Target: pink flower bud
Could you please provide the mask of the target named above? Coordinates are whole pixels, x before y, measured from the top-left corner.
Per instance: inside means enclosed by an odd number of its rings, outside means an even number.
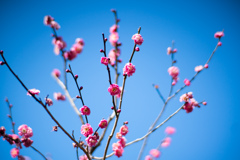
[[[135,51],[139,52],[137,51],[140,51],[139,47],[137,47],[136,46]]]
[[[104,52],[104,50],[102,49],[100,49],[100,52]]]
[[[114,108],[112,105],[111,109],[113,110]]]
[[[51,130],[57,132],[58,130],[58,126],[53,126],[53,130]]]
[[[3,127],[0,127],[0,137],[4,135],[5,135],[5,131],[6,131],[5,127],[1,126]]]
[[[160,155],[160,151],[156,149],[152,149],[151,151],[150,149],[150,153],[154,158],[158,158]]]
[[[176,47],[172,52],[172,53],[176,53],[177,51]]]
[[[27,93],[27,95],[31,96],[34,95],[39,95],[40,91],[34,88],[35,89],[29,89]],[[31,93],[31,94],[30,95],[30,93]]]
[[[176,131],[177,130],[173,127],[168,126],[165,130],[165,133],[169,135],[171,135],[175,133]]]
[[[66,99],[65,96],[60,93],[61,92],[57,93],[55,91],[54,96],[55,101],[56,100],[60,100],[64,101]]]
[[[77,73],[74,77],[76,80],[78,77]]]
[[[218,44],[218,46],[222,46],[222,42],[218,42],[217,46]]]
[[[132,36],[132,40],[134,40],[134,43],[138,45],[141,45],[143,42],[144,41],[141,35],[137,33]]]
[[[190,80],[186,79],[184,79],[184,83],[186,86],[190,86],[191,83]]]
[[[81,86],[79,90],[82,90],[83,88],[83,86]]]
[[[66,69],[66,71],[67,73],[72,72],[68,69]]]
[[[3,50],[0,50],[0,54],[3,55]]]
[[[61,73],[58,69],[54,69],[52,72],[52,75],[59,78],[61,74]]]
[[[121,109],[119,109],[118,108],[117,113],[120,113],[121,111]]]
[[[209,66],[210,65],[206,64],[205,63],[204,68],[208,68]]]
[[[5,63],[6,62],[0,61],[0,65],[4,65]]]
[[[202,102],[203,105],[207,105],[207,102]]]

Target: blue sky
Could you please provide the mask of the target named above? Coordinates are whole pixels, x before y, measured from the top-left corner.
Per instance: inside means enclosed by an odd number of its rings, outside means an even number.
[[[170,77],[166,71],[171,64],[170,58],[166,53],[166,48],[170,46],[173,39],[178,52],[175,56],[180,72],[178,84],[174,87],[174,91],[181,87],[185,78],[191,78],[194,74],[194,67],[205,63],[216,45],[217,41],[213,36],[215,32],[224,29],[225,35],[222,39],[223,44],[218,50],[209,64],[209,69],[203,71],[189,87],[172,99],[159,123],[180,107],[179,97],[185,92],[192,91],[197,101],[206,100],[209,105],[197,108],[190,114],[181,111],[152,135],[144,152],[144,156],[148,154],[149,150],[157,147],[164,136],[164,129],[168,126],[176,127],[177,131],[172,138],[172,143],[170,147],[162,150],[162,155],[160,159],[211,160],[230,159],[235,160],[240,159],[238,151],[240,130],[239,117],[239,59],[238,49],[240,33],[239,12],[240,5],[238,1],[208,1],[204,0],[200,1],[125,1],[121,1],[27,1],[23,2],[15,1],[0,1],[0,19],[1,23],[0,36],[0,49],[4,51],[4,55],[14,70],[29,88],[36,88],[41,91],[40,97],[45,97],[48,93],[53,99],[53,92],[63,92],[50,74],[54,68],[62,69],[62,59],[54,54],[51,35],[51,29],[43,24],[43,17],[50,14],[62,26],[58,33],[67,42],[68,50],[78,36],[85,40],[85,46],[81,55],[70,63],[74,72],[79,75],[79,84],[84,87],[82,92],[84,101],[92,110],[89,120],[92,126],[96,128],[101,118],[107,118],[111,112],[111,98],[107,90],[109,84],[106,70],[104,66],[99,63],[102,55],[99,51],[103,47],[101,35],[103,31],[109,37],[109,28],[115,21],[110,9],[115,8],[121,21],[119,30],[120,40],[122,44],[120,57],[123,61],[119,68],[120,73],[130,56],[134,44],[130,37],[137,32],[138,26],[142,27],[141,33],[145,41],[140,48],[140,52],[135,54],[132,62],[136,67],[136,73],[131,77],[127,79],[126,88],[123,99],[123,105],[117,132],[122,122],[129,121],[129,132],[126,138],[129,142],[144,135],[158,114],[163,104],[152,86],[152,83],[158,84],[165,98],[169,91],[170,85]],[[17,125],[27,124],[34,130],[33,145],[45,154],[51,154],[53,160],[66,159],[76,159],[75,151],[72,147],[72,142],[61,131],[51,132],[54,123],[47,114],[44,109],[31,98],[27,96],[25,91],[5,66],[0,66],[1,79],[0,102],[0,126],[5,126],[9,134],[11,128],[9,120],[6,115],[9,111],[4,100],[7,96],[13,105],[13,118]],[[68,102],[59,102],[55,101],[50,110],[68,132],[75,130],[76,137],[81,137],[80,130],[81,125],[78,118]],[[139,142],[125,149],[122,159],[136,159],[142,142]],[[9,152],[12,147],[6,141],[0,141],[0,154],[3,159],[12,159]],[[34,159],[42,159],[39,155],[30,148],[23,148],[20,153]],[[69,75],[69,91],[72,96],[77,95],[77,90],[73,81]],[[106,143],[106,138],[101,147],[95,152],[94,156],[103,156],[104,147]],[[76,100],[76,105],[80,108],[81,102]],[[111,45],[107,43],[107,50],[111,50]],[[117,141],[114,136],[110,144]],[[119,80],[122,85],[122,75]],[[109,159],[117,159],[115,156]],[[112,152],[110,147],[108,153]]]

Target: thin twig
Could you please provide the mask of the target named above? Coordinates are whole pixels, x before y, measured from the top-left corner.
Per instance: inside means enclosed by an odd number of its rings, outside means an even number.
[[[30,146],[31,148],[37,152],[46,160],[48,160],[41,152],[34,147],[32,146]]]

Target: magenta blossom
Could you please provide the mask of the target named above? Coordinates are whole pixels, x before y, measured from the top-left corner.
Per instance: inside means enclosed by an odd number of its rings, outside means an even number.
[[[93,135],[89,135],[86,139],[86,141],[89,147],[92,147],[96,145],[97,141],[97,136],[95,135],[91,136]]]
[[[186,79],[184,79],[184,83],[186,86],[190,86],[191,83],[190,80]]]
[[[93,133],[93,130],[90,124],[87,123],[81,126],[81,134],[82,134],[87,137]]]
[[[120,132],[124,137],[129,131],[128,128],[126,125],[123,125],[122,127],[121,125]]]
[[[113,142],[112,149],[114,152],[114,153],[118,158],[122,156],[124,150],[123,149],[123,148],[120,143],[114,143]]]
[[[224,36],[224,33],[221,31],[217,32],[214,34],[215,39],[216,38],[220,38]]]
[[[49,98],[45,98],[45,101],[48,106],[52,106],[53,104],[53,103],[52,99]]]
[[[84,106],[80,108],[80,111],[82,115],[90,115],[91,111],[90,113],[90,108],[86,106]]]
[[[134,40],[134,43],[138,45],[141,45],[143,42],[144,41],[141,35],[137,33],[136,35],[135,33],[132,37],[132,40]]]
[[[134,74],[136,70],[134,65],[131,64],[133,63],[128,63],[124,66],[123,70],[123,74],[125,74],[129,77],[132,76],[133,72]]]
[[[66,99],[65,96],[60,93],[61,92],[57,93],[55,91],[54,96],[55,101],[56,100],[60,100],[64,101]]]
[[[151,155],[156,158],[158,158],[160,155],[160,151],[156,149],[152,149],[151,151],[150,149],[150,155]]]
[[[18,148],[15,148],[11,149],[10,153],[12,158],[16,158],[19,154],[19,149]]]
[[[109,59],[106,57],[101,57],[101,64],[103,64],[107,66],[109,62]]]
[[[108,92],[113,96],[119,94],[121,92],[119,86],[116,84],[111,84],[109,88],[108,87]]]
[[[107,120],[103,119],[102,119],[99,124],[98,126],[103,129],[104,128],[106,128],[108,124]]]
[[[79,157],[79,160],[88,160],[87,156],[85,155],[83,155]]]
[[[56,69],[55,69],[52,71],[52,75],[58,78],[59,78],[61,74],[60,70]]]
[[[21,140],[24,146],[26,147],[30,147],[32,144],[33,142],[34,141],[29,138],[22,138]]]
[[[179,71],[178,67],[173,66],[168,69],[169,75],[173,77],[174,78],[175,78],[179,75]]]

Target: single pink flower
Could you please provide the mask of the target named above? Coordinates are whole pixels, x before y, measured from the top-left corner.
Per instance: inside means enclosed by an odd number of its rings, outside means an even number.
[[[119,131],[117,134],[116,132],[116,137],[117,139],[121,139],[122,137],[122,135]]]
[[[64,53],[64,57],[69,60],[72,60],[76,58],[77,56],[77,52],[73,51],[75,50],[71,50],[69,51],[68,51]]]
[[[45,97],[45,101],[48,106],[52,106],[53,104],[53,103],[52,99],[48,98],[46,99]]]
[[[117,52],[115,49],[111,49],[108,55],[108,56],[110,59],[110,64],[113,65],[114,65],[117,57],[120,56],[120,49],[117,49]]]
[[[91,111],[90,113],[90,108],[84,105],[84,106],[80,108],[80,111],[82,115],[90,115]]]
[[[81,126],[81,134],[82,134],[87,137],[93,133],[93,130],[90,124],[87,123]]]
[[[112,32],[114,33],[111,33],[109,37],[109,42],[113,45],[111,46],[116,46],[117,41],[119,40],[119,36],[117,32]]]
[[[149,155],[148,154],[145,158],[145,160],[153,160],[153,158]]]
[[[125,65],[123,69],[123,73],[125,76],[125,73],[128,77],[132,76],[133,72],[134,74],[136,70],[134,65],[132,63],[129,63],[125,64]]]
[[[171,142],[171,138],[170,137],[166,137],[161,144],[162,145],[160,146],[165,148],[169,146]]]
[[[121,92],[118,85],[116,84],[111,84],[109,88],[108,87],[108,92],[113,96],[119,94]]]
[[[55,19],[48,15],[44,17],[44,21],[43,21],[45,25],[50,25],[51,23],[51,22]]]
[[[176,131],[177,130],[173,127],[168,126],[165,130],[165,133],[169,135],[171,135],[175,133]]]
[[[222,31],[221,31],[217,32],[214,34],[215,39],[216,38],[220,38],[225,35],[224,34]]]
[[[101,57],[101,64],[103,64],[107,66],[109,62],[109,59],[106,57]]]
[[[200,72],[203,68],[203,66],[201,65],[195,67],[195,72]]]
[[[55,91],[54,96],[55,101],[56,100],[60,100],[64,101],[66,99],[64,95],[59,92],[57,94]]]
[[[98,126],[103,129],[104,128],[106,128],[108,124],[107,120],[103,119],[102,119],[99,124]]]
[[[190,80],[186,79],[184,79],[184,83],[186,86],[190,86],[191,83]]]
[[[89,147],[92,147],[96,145],[97,141],[97,136],[95,135],[91,136],[93,135],[89,135],[86,139],[86,141]]]
[[[179,76],[179,71],[178,67],[174,66],[173,66],[168,69],[169,75],[173,77],[173,78],[177,78],[178,74]]]
[[[40,91],[34,88],[34,89],[30,89],[28,90],[27,95],[32,96],[32,95],[39,95]],[[30,94],[30,93],[32,93]],[[31,94],[33,94],[31,95]]]
[[[121,125],[120,132],[124,137],[129,131],[127,125],[123,125],[122,127]]]
[[[21,140],[24,146],[26,147],[30,147],[32,144],[33,142],[34,141],[29,138],[22,138]]]
[[[61,74],[60,70],[56,69],[55,69],[52,71],[52,75],[58,78],[59,78]]]
[[[51,27],[56,29],[56,30],[60,29],[60,25],[55,21],[51,21],[50,26],[51,24]]]
[[[152,149],[151,151],[150,149],[150,156],[151,154],[154,158],[158,158],[160,155],[160,151],[156,149]]]
[[[88,160],[87,156],[85,155],[83,155],[79,157],[79,160]]]
[[[19,149],[18,148],[15,148],[11,149],[10,153],[12,158],[16,158],[19,154]]]
[[[110,33],[112,33],[116,32],[119,27],[118,25],[114,24],[114,25],[110,27]]]
[[[117,157],[121,157],[123,153],[124,150],[122,146],[120,145],[122,144],[117,143],[113,143],[112,148],[112,149],[114,152],[114,153]]]
[[[141,45],[143,42],[144,41],[141,35],[137,33],[132,36],[132,40],[134,40],[134,43],[138,45]]]
[[[75,42],[83,46],[85,45],[84,40],[81,38],[76,38]]]
[[[124,148],[126,145],[126,141],[127,141],[125,137],[123,137],[116,143],[118,143]]]
[[[83,45],[79,44],[80,43],[75,43],[71,48],[70,50],[75,53],[80,54],[81,53],[83,49]]]
[[[184,110],[186,110],[186,113],[189,113],[193,111],[193,104],[188,102],[185,102],[184,106],[183,107]]]
[[[19,135],[24,137],[25,138],[29,138],[33,136],[32,128],[28,127],[28,126],[24,124],[18,127],[18,129],[19,132],[18,133]]]

